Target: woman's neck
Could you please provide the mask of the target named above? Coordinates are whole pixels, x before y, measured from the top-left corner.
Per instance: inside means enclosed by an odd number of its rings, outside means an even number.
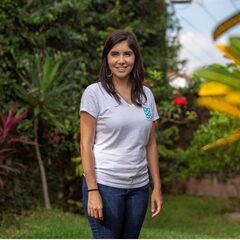
[[[131,89],[131,83],[129,79],[113,79],[113,83],[115,87],[116,90],[123,89]]]

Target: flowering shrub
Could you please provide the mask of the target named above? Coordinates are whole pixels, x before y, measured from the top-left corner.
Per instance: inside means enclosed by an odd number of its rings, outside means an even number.
[[[184,105],[188,104],[188,102],[186,98],[184,97],[174,97],[173,101],[173,105]]]
[[[16,151],[16,149],[13,144],[16,143],[32,143],[30,140],[23,138],[20,137],[20,132],[17,130],[16,125],[24,118],[27,113],[27,110],[22,111],[20,114],[16,113],[17,111],[17,106],[15,105],[10,111],[7,117],[3,116],[2,112],[1,114],[0,112],[0,188],[3,188],[4,184],[4,177],[10,172],[16,172],[17,168],[12,164],[7,163],[7,157],[9,157],[12,153]]]

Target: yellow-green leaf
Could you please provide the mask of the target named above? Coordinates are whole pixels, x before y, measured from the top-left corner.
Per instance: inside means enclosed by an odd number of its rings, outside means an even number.
[[[196,100],[196,101],[198,105],[204,106],[212,110],[213,110],[238,118],[240,118],[240,107],[233,105],[225,101],[224,97],[201,97]]]
[[[226,57],[232,60],[237,64],[240,64],[240,58],[238,58],[238,57],[230,48],[230,47],[223,45],[219,45],[221,44],[217,45],[217,48],[223,52]]]
[[[199,96],[203,96],[216,95],[224,95],[231,91],[231,89],[227,86],[221,83],[215,82],[206,82],[201,85],[199,92],[198,91]]]
[[[235,105],[240,106],[240,91],[236,92],[230,92],[224,97],[225,101],[233,105]]]
[[[206,151],[207,150],[218,147],[225,145],[232,142],[236,141],[240,139],[240,132],[236,133],[234,133],[227,137],[219,139],[216,141],[212,143],[208,144],[203,147],[202,146],[202,150]]]

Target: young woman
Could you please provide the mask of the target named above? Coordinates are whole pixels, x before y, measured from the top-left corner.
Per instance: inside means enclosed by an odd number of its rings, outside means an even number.
[[[138,238],[147,209],[149,196],[149,181],[148,168],[153,182],[153,189],[151,196],[152,217],[158,216],[162,206],[162,198],[157,150],[154,123],[159,117],[153,95],[149,88],[143,86],[144,72],[141,54],[135,33],[124,30],[112,32],[105,42],[99,76],[99,82],[92,84],[86,88],[81,98],[80,111],[81,155],[84,172],[82,191],[83,191],[83,202],[85,213],[88,218],[94,238]]]

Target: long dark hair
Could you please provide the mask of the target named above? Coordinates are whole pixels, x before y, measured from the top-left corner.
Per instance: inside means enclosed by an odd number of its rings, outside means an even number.
[[[136,36],[133,32],[125,30],[119,30],[111,33],[106,40],[103,51],[102,56],[102,62],[100,68],[99,75],[99,79],[102,85],[107,92],[114,97],[119,104],[121,103],[120,97],[117,93],[113,83],[112,78],[110,75],[110,70],[108,66],[107,56],[111,49],[117,44],[123,41],[127,41],[129,48],[134,52],[135,56],[135,63],[133,68],[130,74],[131,88],[131,99],[134,104],[138,106],[142,106],[142,97],[144,97],[146,103],[146,95],[143,90],[144,72],[142,61],[142,57],[139,45]]]

